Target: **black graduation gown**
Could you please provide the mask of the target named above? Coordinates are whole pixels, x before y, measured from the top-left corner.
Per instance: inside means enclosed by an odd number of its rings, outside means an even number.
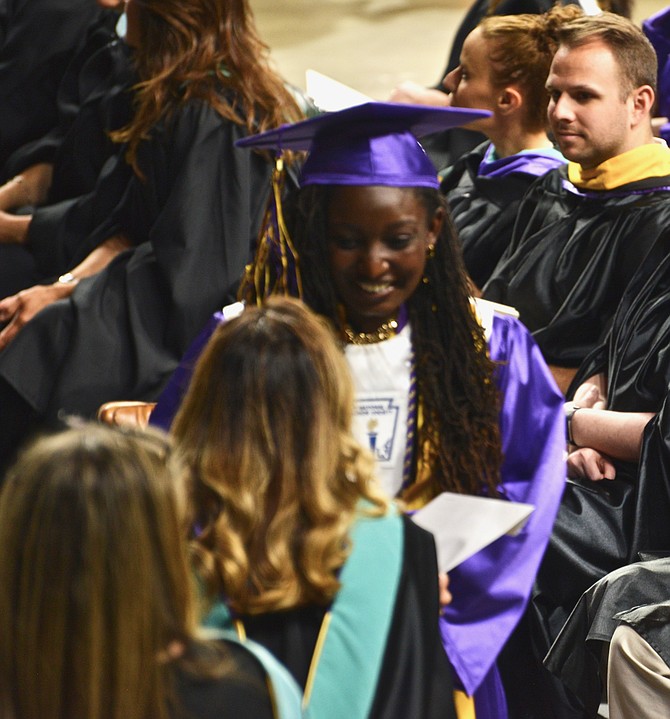
[[[533,334],[548,363],[568,367],[577,367],[592,350],[603,342],[615,311],[628,284],[652,245],[658,242],[665,243],[665,252],[670,251],[670,177],[654,178],[623,186],[617,190],[581,195],[564,185],[564,170],[553,170],[533,184],[520,206],[511,242],[483,290],[483,298],[514,306],[520,313],[520,318]]]
[[[401,575],[389,634],[377,687],[369,719],[406,719],[413,717],[424,719],[455,719],[451,670],[441,640],[437,619],[439,611],[435,549],[433,537],[403,516],[404,542]],[[266,646],[290,671],[304,689],[314,648],[325,609],[316,607],[302,609],[244,618],[245,631],[250,638]]]
[[[619,623],[617,614],[635,607],[666,601],[670,593],[670,558],[660,558],[654,560],[634,563],[621,568],[605,576],[582,595],[544,661],[549,670],[561,679],[582,703],[588,716],[595,716],[602,697],[605,677],[602,673],[602,653]]]
[[[639,465],[615,461],[618,476],[614,481],[591,482],[587,480],[568,482],[544,559],[537,577],[535,606],[540,609],[550,642],[554,639],[581,594],[593,583],[612,570],[637,559],[640,551],[670,548],[670,472],[662,471],[656,461],[656,471],[651,472],[643,460]],[[670,381],[670,256],[662,252],[662,241],[651,253],[626,292],[614,319],[608,342],[586,360],[570,390],[596,372],[605,370],[608,382],[608,408],[615,411],[660,412]],[[652,430],[652,422],[645,431],[645,445]]]
[[[639,552],[670,549],[670,407],[666,407],[645,429],[639,466],[616,461],[617,479],[610,481],[568,480],[550,540],[538,574],[528,611],[507,649],[509,678],[505,685],[509,699],[526,709],[527,713],[510,715],[544,719],[546,702],[551,704],[556,717],[584,717],[583,709],[573,697],[565,698],[564,689],[541,668],[541,662],[583,593],[594,583],[616,568],[637,560]],[[608,407],[613,410],[658,412],[662,408],[670,382],[670,260],[663,238],[659,238],[625,292],[614,318],[608,340],[584,361],[568,393],[569,397],[580,383],[595,373],[605,371],[608,382]],[[599,697],[596,677],[583,675],[566,683],[569,689],[576,692],[590,710]],[[574,646],[575,655],[570,664],[580,663],[584,673],[596,660]],[[530,710],[530,699],[536,686],[540,695],[537,706]],[[519,672],[516,660],[520,657],[527,663]],[[585,632],[583,624],[571,632]]]
[[[268,679],[265,670],[253,654],[241,645],[231,641],[221,641],[225,648],[224,660],[228,663],[227,670],[223,676],[200,676],[196,674],[199,663],[203,663],[203,653],[199,646],[190,647],[183,659],[195,665],[195,670],[189,670],[175,662],[172,669],[176,703],[169,715],[173,719],[275,719],[270,691],[267,683]],[[206,654],[204,660],[207,668]]]
[[[69,269],[105,237],[95,231],[104,224],[119,202],[133,174],[124,157],[125,148],[111,141],[107,133],[128,124],[132,115],[132,87],[137,79],[131,63],[131,52],[124,42],[117,40],[107,44],[93,55],[83,67],[78,79],[79,95],[79,109],[61,138],[53,159],[54,169],[52,185],[47,203],[34,209],[26,243],[42,278],[56,276]]]
[[[4,32],[0,32],[0,168],[14,150],[51,130],[57,123],[57,94],[61,79],[67,66],[85,37],[87,29],[103,11],[92,0],[4,0]]]
[[[633,527],[631,548],[627,564],[604,576],[594,578],[595,583],[584,591],[562,627],[545,660],[546,667],[562,681],[581,702],[588,716],[594,715],[600,701],[605,678],[602,674],[601,656],[604,643],[608,643],[619,622],[615,615],[634,607],[666,601],[670,593],[670,541],[668,528],[670,513],[670,388],[659,413],[645,428],[641,456],[637,474],[638,489],[635,495],[638,504]],[[670,302],[664,296],[657,307],[664,322],[667,338],[670,313]],[[661,347],[652,341],[650,357],[667,354],[670,342],[665,342]],[[554,619],[564,616],[559,608],[554,610]],[[547,602],[546,592],[538,596],[539,602]],[[639,562],[654,555],[661,558]],[[645,361],[641,350],[638,360]],[[640,344],[644,342],[644,329]]]
[[[478,175],[478,169],[490,143],[486,142],[460,159],[450,168],[444,172],[440,189],[447,199],[451,215],[458,232],[467,271],[476,286],[480,288],[485,284],[510,241],[518,208],[524,195],[537,176],[520,172],[509,173],[504,176],[483,177]]]
[[[14,151],[0,170],[0,182],[4,182],[34,164],[41,162],[56,162],[55,157],[84,103],[89,102],[91,94],[100,86],[108,87],[107,78],[118,64],[104,48],[112,42],[119,42],[114,29],[119,17],[117,12],[110,10],[104,10],[90,27],[78,51],[68,65],[58,86],[56,99],[57,115],[55,124],[44,135],[23,145]],[[84,154],[91,154],[90,137],[78,147],[87,149]],[[68,158],[68,160],[81,162],[83,158]],[[103,51],[96,61],[91,61],[99,52]],[[63,195],[67,197],[80,193],[75,192]],[[74,146],[69,148],[69,154],[76,150]],[[67,158],[61,158],[62,163]]]
[[[130,178],[130,169],[124,160],[122,148],[109,138],[109,132],[126,124],[131,118],[131,87],[135,81],[129,48],[119,40],[108,42],[111,32],[103,23],[90,37],[90,41],[80,55],[90,54],[85,62],[73,62],[60,86],[60,124],[44,137],[22,147],[10,157],[5,169],[10,177],[37,162],[50,162],[53,166],[52,184],[45,204],[32,210],[32,217],[25,245],[0,245],[0,297],[5,297],[25,288],[57,276],[70,269],[77,248],[113,210]]]
[[[222,306],[228,287],[237,281],[250,258],[252,242],[258,231],[268,193],[270,166],[260,155],[233,146],[245,129],[221,117],[209,105],[193,100],[177,111],[170,122],[154,129],[151,139],[141,144],[138,159],[147,181],[134,175],[113,215],[97,234],[110,236],[119,230],[127,235],[136,246],[118,256],[100,273],[79,283],[70,298],[47,307],[19,332],[15,340],[0,354],[0,375],[42,417],[52,418],[61,408],[68,412],[92,416],[102,402],[120,398],[154,400],[193,338],[215,310]]]

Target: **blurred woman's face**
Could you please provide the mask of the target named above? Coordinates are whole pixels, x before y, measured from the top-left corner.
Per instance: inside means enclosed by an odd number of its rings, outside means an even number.
[[[440,210],[434,217],[428,218],[423,202],[413,188],[402,188],[379,186],[339,186],[333,189],[327,213],[328,252],[332,279],[339,301],[344,305],[348,321],[355,331],[374,332],[382,324],[396,317],[400,306],[410,298],[422,280],[429,246],[436,243],[442,224],[443,216]]]
[[[481,29],[477,28],[467,36],[464,42],[461,53],[459,66],[447,75],[443,81],[443,85],[450,94],[450,106],[476,109],[495,110],[496,89],[491,82],[489,59],[490,50],[489,43],[482,35]],[[470,123],[467,127],[471,129],[481,129],[487,123],[487,118]]]

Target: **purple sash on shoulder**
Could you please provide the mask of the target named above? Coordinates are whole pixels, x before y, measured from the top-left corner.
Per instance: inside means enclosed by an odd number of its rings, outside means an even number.
[[[551,170],[563,165],[567,162],[557,149],[551,148],[525,151],[508,157],[497,159],[490,159],[494,152],[494,146],[490,144],[478,169],[478,177],[502,177],[514,173],[521,173],[538,177],[544,175]]]

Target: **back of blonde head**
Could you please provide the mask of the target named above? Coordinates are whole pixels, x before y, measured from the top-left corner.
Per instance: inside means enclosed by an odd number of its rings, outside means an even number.
[[[99,426],[87,426],[40,440],[24,452],[10,473],[0,496],[0,634],[0,717],[15,719],[160,719],[166,716],[171,693],[165,667],[157,657],[173,640],[181,641],[191,634],[194,624],[190,579],[172,473],[168,471],[169,446],[162,435],[125,433]]]
[[[296,299],[270,298],[262,308],[248,308],[241,316],[218,329],[199,360],[191,385],[173,427],[173,433],[194,474],[193,497],[199,533],[194,543],[200,570],[212,593],[224,593],[233,609],[245,613],[260,613],[312,603],[327,603],[340,587],[336,575],[348,555],[348,533],[359,499],[367,499],[381,512],[387,504],[374,487],[372,458],[351,436],[353,389],[346,362],[328,326]]]

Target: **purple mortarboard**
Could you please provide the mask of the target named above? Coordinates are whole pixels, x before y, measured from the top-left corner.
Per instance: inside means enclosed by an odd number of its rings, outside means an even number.
[[[237,146],[273,150],[281,154],[284,150],[309,151],[301,173],[301,186],[318,184],[337,185],[377,185],[401,187],[438,187],[437,170],[416,138],[428,134],[462,125],[490,116],[490,111],[372,102],[322,115],[239,140]]]
[[[273,151],[278,157],[272,181],[273,190],[257,245],[254,260],[247,268],[238,295],[239,299],[259,303],[270,294],[279,293],[302,297],[302,285],[298,255],[289,235],[283,215],[282,204],[284,174],[281,156],[284,151],[309,151],[301,172],[300,185],[334,185],[410,187],[439,188],[437,170],[416,138],[428,134],[466,124],[491,115],[489,111],[371,102],[336,112],[332,112],[236,141],[237,146]]]

